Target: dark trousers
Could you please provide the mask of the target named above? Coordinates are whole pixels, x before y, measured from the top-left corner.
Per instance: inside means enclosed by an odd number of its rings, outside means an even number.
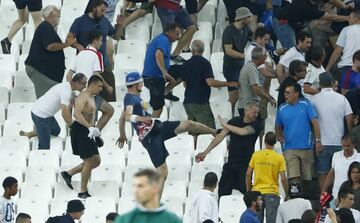
[[[246,193],[246,174],[248,166],[248,162],[245,162],[241,164],[237,163],[226,163],[224,164],[221,176],[219,183],[219,187],[218,192],[220,197],[224,195],[229,195],[231,194],[233,189],[239,190],[242,194]]]

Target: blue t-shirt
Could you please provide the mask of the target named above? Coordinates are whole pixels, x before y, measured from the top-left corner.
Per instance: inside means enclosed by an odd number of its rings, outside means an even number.
[[[172,44],[166,34],[162,33],[153,39],[150,43],[147,49],[145,57],[144,65],[143,76],[147,77],[156,78],[163,78],[163,77],[162,73],[157,64],[155,54],[157,50],[158,49],[162,51],[164,55],[164,63],[167,71],[169,69],[170,63],[171,48]]]
[[[126,107],[130,105],[133,106],[133,113],[134,115],[143,116],[149,116],[151,115],[146,112],[147,108],[146,107],[146,102],[145,102],[141,99],[140,95],[131,94],[127,93],[124,98],[124,110],[126,110]],[[132,123],[132,127],[133,126],[136,131],[137,129],[137,125],[134,123]]]
[[[214,77],[212,69],[210,62],[201,56],[193,56],[183,64],[182,69],[181,78],[186,84],[185,96],[184,100],[184,104],[193,103],[200,104],[204,104],[209,103],[209,99],[211,91],[211,89],[208,85],[206,81],[207,78],[212,78]]]
[[[340,83],[341,89],[353,89],[360,88],[360,73],[358,73],[352,69],[351,68],[342,74],[341,82]]]
[[[85,14],[80,17],[76,18],[72,25],[71,24],[70,32],[76,36],[76,38],[77,42],[81,44],[85,49],[88,44],[87,37],[88,33],[93,30],[100,30],[102,34],[102,45],[100,49],[100,51],[103,55],[104,61],[105,66],[109,65],[109,59],[107,58],[106,49],[106,37],[115,34],[115,29],[111,24],[106,17],[102,17],[99,21],[97,21],[91,18],[88,14]]]
[[[256,213],[253,211],[249,209],[248,209],[241,215],[239,223],[260,223],[260,222]]]
[[[300,99],[296,104],[292,105],[285,103],[281,104],[278,110],[276,118],[276,126],[279,126],[283,128],[285,149],[311,149],[313,146],[313,141],[311,129],[311,120],[317,118],[317,114],[312,104],[306,99]]]

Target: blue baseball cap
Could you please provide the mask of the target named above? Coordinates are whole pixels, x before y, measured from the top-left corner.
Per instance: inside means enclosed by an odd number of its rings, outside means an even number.
[[[126,75],[126,86],[128,86],[143,82],[143,80],[141,76],[138,72],[131,72]]]

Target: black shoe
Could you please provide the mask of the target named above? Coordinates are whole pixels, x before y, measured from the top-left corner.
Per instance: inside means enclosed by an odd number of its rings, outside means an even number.
[[[174,55],[176,56],[171,55],[170,58],[172,63],[173,62],[175,64],[181,65],[182,64],[187,61],[182,57],[179,55]]]
[[[66,171],[62,171],[60,174],[60,178],[61,180],[65,185],[66,186],[70,189],[73,190],[73,187],[71,183],[71,177]]]
[[[91,195],[87,192],[89,191],[84,191],[86,192],[78,193],[78,197],[84,199],[89,198],[87,197],[91,197]]]
[[[2,50],[3,54],[10,54],[11,52],[11,43],[8,38],[6,38],[2,40],[1,43]]]
[[[163,97],[168,100],[176,102],[180,100],[179,97],[175,96],[171,93],[168,94]]]

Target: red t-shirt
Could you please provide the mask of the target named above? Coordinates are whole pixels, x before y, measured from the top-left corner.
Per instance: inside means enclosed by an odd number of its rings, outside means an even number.
[[[156,6],[159,7],[172,10],[178,10],[180,7],[181,0],[156,0],[155,3]]]

